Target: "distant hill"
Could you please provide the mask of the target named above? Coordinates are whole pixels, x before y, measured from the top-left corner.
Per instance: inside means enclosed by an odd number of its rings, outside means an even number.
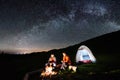
[[[120,46],[119,48],[120,41],[119,37],[120,35],[120,31],[115,31],[117,32],[114,32],[100,36],[86,41],[82,42],[78,44],[73,45],[65,48],[59,49],[49,50],[51,51],[45,52],[39,52],[23,55],[3,54],[5,53],[0,54],[0,69],[2,76],[3,80],[11,79],[14,80],[20,80],[24,77],[25,73],[39,69],[43,67],[44,67],[44,66],[48,59],[51,53],[54,53],[57,58],[58,63],[60,63],[60,62],[62,58],[62,54],[60,53],[65,52],[70,56],[70,57],[74,65],[75,63],[75,57],[77,50],[81,45],[85,45],[89,47],[92,50],[93,54],[120,54]]]
[[[120,46],[120,40],[119,35],[120,37],[120,31],[116,31],[116,32],[109,33],[98,37],[96,37],[92,39],[87,40],[78,44],[73,45],[66,48],[55,50],[47,51],[50,53],[58,53],[65,52],[70,55],[75,54],[76,54],[76,53],[78,49],[81,45],[85,45],[89,47],[92,51],[93,53],[98,54],[110,54],[114,53],[115,54],[120,53],[120,49],[119,44]]]
[[[91,49],[92,49],[93,52],[102,54],[102,52],[108,54],[115,53],[113,54],[118,53],[120,53],[120,49],[119,44],[120,46],[120,40],[119,35],[120,37],[120,31],[115,31],[117,32],[114,32],[100,36],[86,41],[79,44],[83,45],[82,44],[86,45]]]

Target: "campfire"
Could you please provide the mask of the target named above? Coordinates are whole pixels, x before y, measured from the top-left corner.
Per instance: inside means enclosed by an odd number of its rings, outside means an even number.
[[[50,76],[51,78],[52,75],[56,75],[58,73],[54,71],[47,72],[45,71],[44,70],[41,74],[42,77],[46,77]]]
[[[53,68],[51,63],[49,66],[48,64],[45,68],[45,70],[43,70],[43,72],[41,74],[42,77],[45,77],[55,75],[58,73],[52,69],[54,69],[54,66]]]

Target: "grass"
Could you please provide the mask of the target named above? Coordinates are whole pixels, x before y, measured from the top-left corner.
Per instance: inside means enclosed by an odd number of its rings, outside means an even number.
[[[68,69],[64,71],[61,71],[60,74],[55,77],[51,78],[51,80],[119,80],[120,78],[119,79],[120,71],[120,59],[119,61],[120,54],[114,54],[116,55],[108,54],[104,55],[106,54],[97,54],[96,56],[95,54],[97,61],[98,62],[94,63],[86,64],[78,65],[77,71],[78,72],[74,73],[73,72],[68,70]]]
[[[119,76],[120,74],[120,62],[119,57],[120,59],[120,55],[119,53],[111,54],[105,54],[97,53],[93,55],[96,57],[97,62],[93,64],[92,63],[90,64],[86,64],[78,65],[77,72],[75,73],[71,71],[67,70],[59,72],[59,74],[55,76],[54,76],[47,80],[120,80]],[[42,54],[39,59],[39,56],[37,56],[33,57],[33,55],[30,57],[24,57],[24,56],[19,58],[13,59],[13,63],[11,60],[12,63],[10,64],[15,64],[10,66],[14,67],[12,69],[8,69],[10,74],[14,76],[11,78],[15,78],[13,77],[15,76],[18,78],[14,80],[23,80],[23,78],[27,72],[29,72],[37,70],[43,68],[46,61],[45,61],[48,57],[49,56],[45,57],[47,56],[45,55],[42,56],[46,56],[41,58]],[[36,73],[32,75],[32,73],[30,76],[35,78],[33,79],[32,78],[29,80],[37,80],[41,80],[39,76],[40,75],[40,71],[39,73]],[[74,61],[75,55],[76,54],[71,54],[70,57],[72,59],[72,63]],[[58,58],[58,61],[62,60],[60,59],[62,58]],[[15,73],[15,75],[13,75],[12,73]],[[37,76],[39,78],[37,79],[36,78]],[[75,61],[73,64],[75,65]],[[7,62],[7,61],[8,60],[4,61]],[[8,67],[4,68],[7,69],[7,68]],[[7,59],[9,58],[4,58]],[[11,70],[16,70],[14,71]],[[10,72],[11,71],[13,72]]]

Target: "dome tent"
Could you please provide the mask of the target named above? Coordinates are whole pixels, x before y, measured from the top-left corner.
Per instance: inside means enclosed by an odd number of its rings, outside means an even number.
[[[95,63],[96,61],[96,59],[89,48],[87,46],[83,45],[79,47],[76,55],[76,63],[82,62],[83,63],[91,63],[89,62]]]

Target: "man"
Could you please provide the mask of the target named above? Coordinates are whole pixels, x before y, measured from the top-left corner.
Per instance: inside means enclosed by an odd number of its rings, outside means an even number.
[[[69,57],[66,53],[63,53],[63,58],[61,62],[62,62],[61,70],[62,69],[64,69],[70,65],[71,65],[71,61]]]

